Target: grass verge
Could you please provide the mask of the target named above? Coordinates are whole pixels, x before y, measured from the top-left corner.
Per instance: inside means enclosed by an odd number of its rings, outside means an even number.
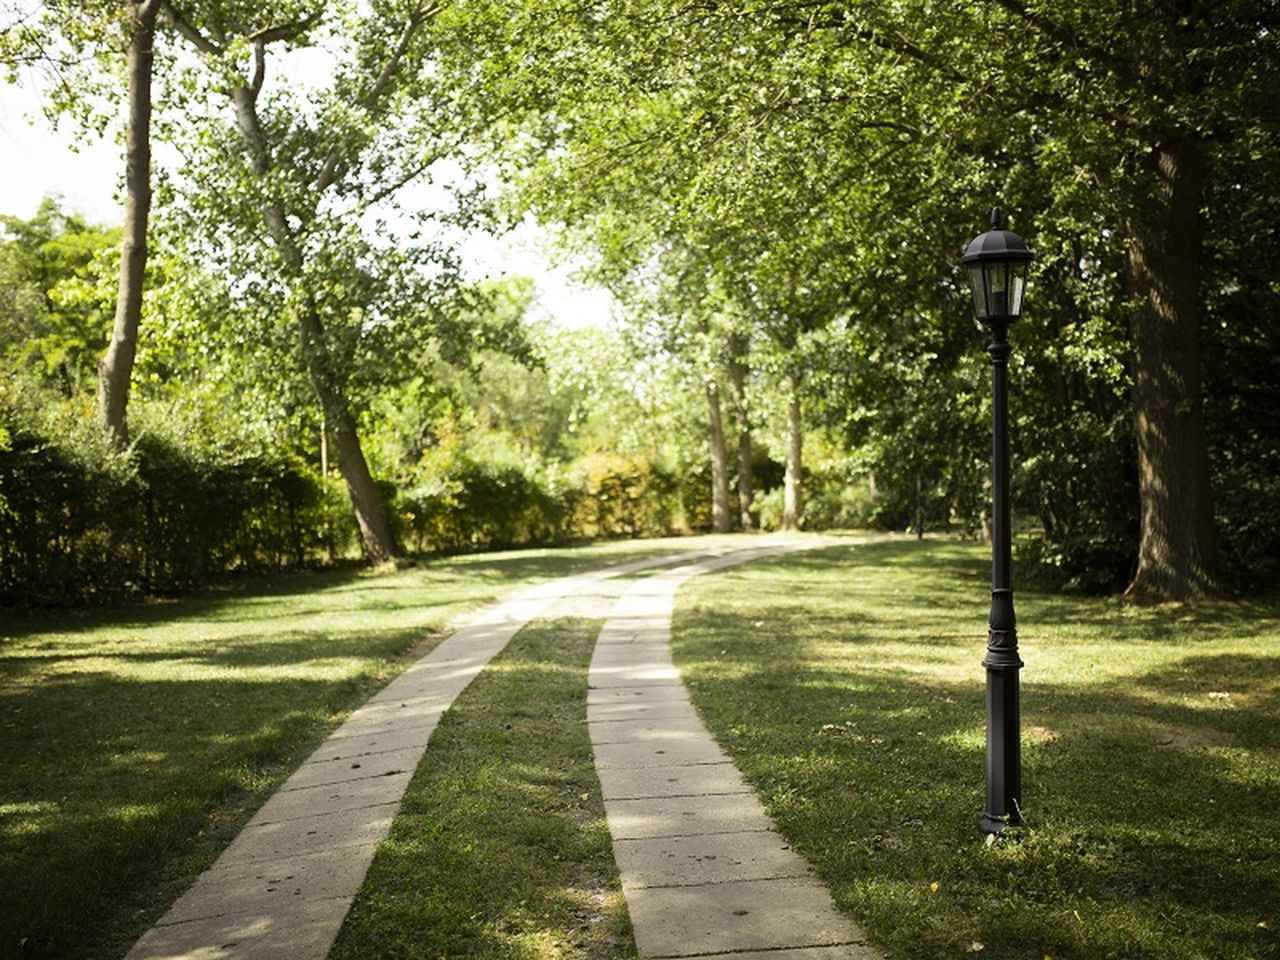
[[[451,618],[526,583],[643,556],[715,543],[710,537],[450,558],[381,577],[350,571],[294,575],[235,592],[136,607],[5,618],[0,626],[0,887],[6,894],[0,917],[0,956],[8,958],[118,958],[218,854],[252,812],[319,741],[374,689],[431,645]]]
[[[1030,829],[1023,841],[984,846],[976,828],[983,802],[985,616],[990,567],[983,547],[952,542],[893,542],[763,561],[693,581],[680,595],[675,622],[675,654],[703,716],[756,787],[787,838],[814,863],[838,899],[894,957],[930,960],[952,957],[1157,960],[1239,960],[1280,957],[1280,601],[1217,605],[1196,609],[1138,609],[1109,601],[1017,592],[1023,660],[1024,797]]]
[[[456,702],[442,720],[406,796],[389,838],[380,848],[329,960],[352,960],[483,957],[492,960],[621,960],[636,954],[614,860],[586,725],[587,671],[599,621],[566,618],[527,626]]]

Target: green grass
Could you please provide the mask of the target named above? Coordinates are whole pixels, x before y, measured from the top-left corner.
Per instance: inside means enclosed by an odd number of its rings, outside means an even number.
[[[447,712],[412,783],[388,841],[382,845],[329,960],[403,960],[474,957],[508,960],[620,960],[636,954],[615,865],[586,726],[586,673],[599,622],[585,618],[540,622],[525,628]]]
[[[950,957],[1160,960],[1235,960],[1280,956],[1280,601],[1140,610],[1110,601],[1017,592],[1022,655],[1025,839],[984,847],[976,827],[983,803],[983,668],[989,566],[983,547],[951,542],[894,542],[763,561],[695,580],[680,594],[675,627],[676,658],[707,721],[758,789],[783,833],[815,864],[840,903],[895,957],[934,960]]]
[[[679,548],[688,550],[724,539],[692,538],[452,558],[380,577],[352,571],[294,575],[234,592],[113,610],[63,612],[21,617],[0,611],[0,823],[0,957],[117,958],[221,850],[253,811],[317,743],[374,689],[435,642],[450,619],[526,583]]]

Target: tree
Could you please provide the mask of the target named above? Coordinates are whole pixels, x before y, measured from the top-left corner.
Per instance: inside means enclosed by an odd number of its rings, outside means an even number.
[[[151,158],[152,80],[157,17],[161,0],[127,0],[122,4],[96,0],[79,3],[43,5],[37,15],[17,15],[0,36],[0,59],[14,71],[20,64],[48,69],[57,81],[47,109],[54,113],[75,112],[83,123],[93,122],[90,104],[94,94],[104,94],[113,100],[118,96],[116,84],[103,82],[102,73],[111,78],[119,68],[119,52],[124,51],[126,106],[124,127],[125,173],[125,215],[121,239],[119,273],[114,321],[107,350],[99,364],[99,414],[105,438],[119,448],[128,442],[127,407],[141,315],[148,252],[147,232],[151,206]],[[96,61],[100,73],[95,78],[91,64]]]
[[[829,289],[860,322],[886,324],[954,289],[950,256],[972,233],[982,207],[999,196],[1020,212],[1032,246],[1100,237],[1123,250],[1122,284],[1101,307],[1109,317],[1122,302],[1129,336],[1140,531],[1131,598],[1178,600],[1213,593],[1219,584],[1199,367],[1206,245],[1232,228],[1200,215],[1206,190],[1226,160],[1252,149],[1275,119],[1274,99],[1263,95],[1280,75],[1276,5],[1252,0],[1225,5],[1183,0],[1142,8],[1118,1],[1067,8],[1038,0],[993,0],[966,6],[902,3],[849,6],[781,0],[746,8],[633,4],[604,18],[585,12],[548,17],[540,4],[518,8],[502,36],[519,38],[527,18],[540,19],[538,46],[559,43],[577,50],[547,108],[564,149],[539,167],[562,183],[559,211],[570,219],[643,216],[656,236],[676,230],[725,265],[733,248],[768,249],[755,241],[785,223],[784,238],[808,241],[828,264],[842,258]],[[793,258],[794,280],[812,285],[817,258]],[[724,273],[760,280],[750,255]],[[1094,215],[1081,218],[1077,205],[1086,193]],[[519,60],[508,52],[496,58],[507,71]],[[602,254],[625,256],[605,240]]]
[[[13,217],[0,217],[0,339],[0,356],[15,370],[32,369],[37,377],[54,383],[69,397],[81,393],[94,376],[96,359],[106,338],[113,300],[112,291],[107,288],[119,254],[119,230],[90,226],[81,217],[64,211],[56,200],[47,197],[29,222]]]
[[[368,558],[379,563],[400,553],[362,448],[350,384],[361,348],[407,336],[441,335],[447,350],[464,354],[473,331],[459,329],[439,307],[458,281],[446,249],[412,235],[407,244],[383,229],[381,240],[371,240],[361,220],[440,155],[445,131],[421,123],[414,100],[415,73],[424,63],[425,24],[440,10],[436,4],[376,4],[362,17],[350,12],[355,36],[339,50],[342,55],[333,88],[308,105],[283,94],[271,100],[263,94],[273,49],[309,43],[327,17],[340,30],[339,12],[318,4],[284,4],[278,9],[214,7],[190,18],[168,1],[163,12],[209,67],[201,88],[224,91],[232,104],[241,147],[228,152],[226,140],[206,140],[200,212],[206,224],[229,224],[245,246],[236,251],[237,269],[259,297],[269,293],[295,326],[302,361],[328,425]],[[243,262],[245,251],[264,246],[271,252],[265,259]]]

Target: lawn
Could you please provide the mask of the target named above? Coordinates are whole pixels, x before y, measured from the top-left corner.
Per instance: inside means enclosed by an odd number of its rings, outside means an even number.
[[[467,957],[503,960],[622,960],[636,954],[615,863],[586,725],[587,670],[600,619],[542,620],[525,628],[458,700],[442,721],[410,787],[389,839],[380,849],[329,960],[432,960]]]
[[[1280,600],[1143,610],[1112,601],[1018,592],[1023,657],[1024,807],[1029,827],[1021,841],[982,844],[983,668],[988,567],[983,547],[950,541],[892,541],[764,560],[692,580],[677,597],[676,656],[706,721],[756,786],[785,836],[819,869],[840,904],[899,960],[955,957],[1204,960],[1280,957]],[[215,856],[276,784],[366,695],[435,642],[450,619],[530,581],[720,540],[694,539],[453,558],[388,575],[304,574],[217,595],[116,610],[6,618],[0,641],[0,865],[0,957],[117,958]],[[614,958],[634,955],[585,732],[586,663],[605,604],[595,600],[526,627],[445,715],[335,948],[333,960],[391,957]]]
[[[720,542],[712,537],[448,558],[380,577],[352,571],[300,574],[219,594],[112,610],[55,612],[21,616],[0,610],[0,888],[6,891],[0,917],[0,957],[117,958],[219,852],[272,789],[367,695],[436,642],[449,620],[526,583],[648,555]]]
[[[783,833],[817,867],[838,900],[895,957],[928,960],[951,957],[1159,960],[1237,960],[1280,956],[1280,600],[1217,604],[1198,609],[1138,609],[1107,600],[1017,592],[1023,681],[1024,811],[1030,826],[1022,840],[985,846],[977,828],[983,804],[983,658],[989,569],[984,548],[969,543],[898,541],[762,561],[694,580],[679,595],[675,625],[675,653],[700,711],[760,793]]]

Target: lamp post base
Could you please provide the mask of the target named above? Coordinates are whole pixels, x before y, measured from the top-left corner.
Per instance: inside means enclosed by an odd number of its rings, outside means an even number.
[[[1022,821],[1014,817],[997,818],[985,813],[980,820],[980,829],[983,834],[999,836],[1006,833],[1017,834],[1021,829],[1023,825]]]

